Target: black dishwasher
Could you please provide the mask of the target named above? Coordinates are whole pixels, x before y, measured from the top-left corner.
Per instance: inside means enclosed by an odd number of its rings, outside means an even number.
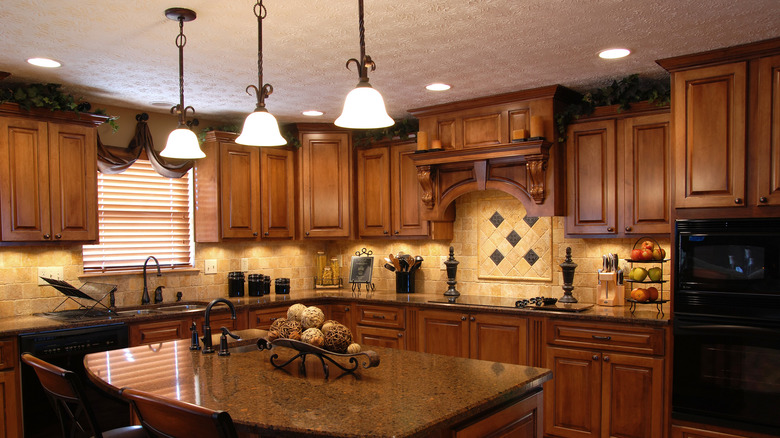
[[[129,406],[119,398],[109,395],[92,384],[86,376],[82,360],[86,354],[128,347],[128,327],[123,322],[93,326],[23,334],[19,335],[20,353],[26,352],[48,362],[74,372],[78,374],[85,388],[100,425],[104,430],[128,425],[130,420],[129,415]],[[22,395],[22,403],[25,437],[31,438],[59,436],[61,434],[58,420],[33,370],[24,363],[21,367]]]

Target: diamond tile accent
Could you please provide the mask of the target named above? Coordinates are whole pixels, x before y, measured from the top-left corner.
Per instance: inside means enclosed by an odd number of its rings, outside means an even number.
[[[528,251],[523,257],[528,263],[529,265],[533,266],[539,259],[539,257],[533,249],[529,249]]]
[[[514,230],[512,230],[510,234],[506,237],[506,240],[514,247],[520,242],[521,238],[521,236]]]
[[[493,215],[492,215],[489,220],[497,229],[504,221],[504,219],[502,215],[497,211],[495,211]]]
[[[540,218],[538,217],[528,216],[526,215],[523,219],[529,227],[533,227]]]
[[[504,258],[504,255],[497,249],[490,255],[490,259],[497,265],[499,265]]]

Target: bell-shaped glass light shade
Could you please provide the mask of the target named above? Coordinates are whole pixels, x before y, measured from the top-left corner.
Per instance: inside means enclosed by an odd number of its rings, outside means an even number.
[[[387,114],[385,105],[382,96],[366,82],[360,84],[347,95],[341,116],[334,123],[335,125],[346,128],[361,129],[369,129],[386,127],[394,125],[394,120]]]
[[[281,136],[278,123],[274,116],[264,109],[254,111],[254,112],[248,115],[244,123],[241,135],[235,141],[235,143],[252,146],[279,146],[284,145],[288,142]]]
[[[180,126],[170,133],[165,148],[160,154],[163,157],[177,159],[200,159],[206,156],[200,148],[197,136],[187,126]]]

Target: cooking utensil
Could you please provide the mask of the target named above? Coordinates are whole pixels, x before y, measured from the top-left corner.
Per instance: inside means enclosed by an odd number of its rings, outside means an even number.
[[[401,267],[399,262],[392,253],[389,256],[390,261],[393,265],[395,269],[395,271],[401,271]]]
[[[395,272],[396,270],[394,266],[390,263],[385,263],[384,265],[384,269],[385,268],[391,271],[391,272]]]
[[[422,257],[418,256],[413,260],[415,260],[412,265],[410,269],[410,272],[413,272],[420,268],[421,264],[423,260]]]

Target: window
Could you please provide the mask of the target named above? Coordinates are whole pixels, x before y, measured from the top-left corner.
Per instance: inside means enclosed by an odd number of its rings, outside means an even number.
[[[83,245],[84,273],[92,273],[140,269],[148,256],[155,256],[163,268],[192,268],[193,246],[191,225],[192,189],[189,172],[181,178],[166,178],[156,173],[148,160],[138,160],[123,173],[111,175],[98,174],[99,245]]]

